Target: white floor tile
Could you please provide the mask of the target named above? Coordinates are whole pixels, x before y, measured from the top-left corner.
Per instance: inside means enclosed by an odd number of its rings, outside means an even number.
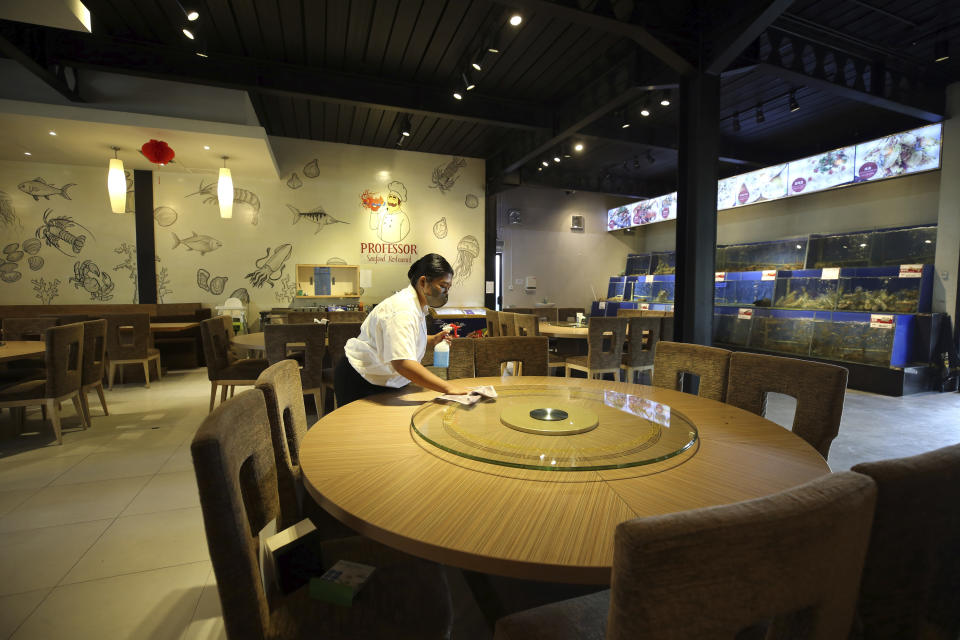
[[[123,516],[200,506],[196,477],[193,470],[171,473],[161,473],[154,476],[123,512]]]
[[[181,636],[195,611],[207,576],[210,572],[209,562],[200,562],[186,565],[62,586],[55,589],[13,635],[16,640],[100,640],[108,638],[112,640],[175,640]]]
[[[49,484],[68,470],[81,462],[86,456],[71,456],[25,459],[20,459],[16,454],[8,457],[0,458],[0,487],[7,491],[20,489],[39,488]]]
[[[55,480],[53,484],[58,485],[155,474],[171,456],[177,447],[170,445],[163,447],[148,449],[136,449],[129,451],[91,454]]]
[[[193,470],[193,463],[189,445],[192,438],[186,442],[184,446],[179,447],[160,469],[160,473],[168,473]]]
[[[194,615],[180,640],[226,640],[226,636],[221,607],[214,574],[211,570],[206,582]]]
[[[10,491],[0,491],[0,517],[4,516],[24,502],[25,500],[38,491],[38,489],[21,489]]]
[[[82,558],[63,580],[64,584],[201,561],[209,559],[200,507],[147,514],[124,516],[113,522],[96,543]]]
[[[52,589],[42,589],[24,593],[5,596],[0,596],[0,638],[5,639],[9,638],[13,633],[36,608]]]
[[[71,569],[109,525],[110,519],[91,522],[4,533],[0,533],[0,595],[13,594],[55,586]]]
[[[85,483],[51,486],[41,489],[5,516],[0,518],[0,531],[9,531],[38,528],[56,525],[115,518],[125,509],[150,480],[150,476],[133,477]]]

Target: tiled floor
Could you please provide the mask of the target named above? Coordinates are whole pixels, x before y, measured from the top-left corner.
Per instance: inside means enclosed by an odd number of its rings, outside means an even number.
[[[63,446],[51,445],[48,428],[17,438],[7,412],[0,422],[0,638],[56,640],[94,638],[224,638],[216,587],[208,557],[189,451],[190,439],[206,413],[209,389],[204,371],[173,372],[148,390],[138,385],[119,386],[107,394],[111,416],[103,417],[94,402],[93,428],[82,432],[68,405]],[[859,461],[914,454],[960,441],[960,393],[891,398],[849,391],[841,431],[830,452],[833,469],[845,469]],[[455,638],[490,637],[459,573],[450,571],[457,616]],[[771,402],[769,416],[784,425],[791,422],[792,402],[777,397]],[[42,423],[32,415],[27,427],[40,428]]]

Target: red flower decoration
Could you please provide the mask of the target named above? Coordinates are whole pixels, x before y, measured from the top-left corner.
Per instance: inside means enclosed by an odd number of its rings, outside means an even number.
[[[151,162],[156,164],[163,165],[167,164],[174,158],[175,154],[174,150],[165,142],[152,139],[150,141],[142,145],[141,150],[142,154]]]

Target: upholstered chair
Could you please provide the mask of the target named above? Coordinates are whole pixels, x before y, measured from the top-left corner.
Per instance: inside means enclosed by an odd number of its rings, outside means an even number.
[[[264,335],[267,359],[271,365],[290,358],[302,367],[300,371],[300,381],[304,394],[311,394],[314,399],[318,417],[322,417],[324,413],[323,396],[323,368],[327,349],[326,342],[328,325],[311,323],[304,324],[268,325],[264,326]]]
[[[525,337],[504,337],[484,338],[476,341],[476,377],[500,376],[503,363],[510,362],[519,363],[519,375],[536,376],[547,376],[548,346],[548,338],[539,336]]]
[[[211,386],[211,393],[209,409],[212,413],[216,400],[217,387],[221,387],[221,403],[226,399],[228,390],[232,391],[235,386],[253,386],[257,378],[269,364],[266,359],[236,359],[229,356],[230,338],[221,316],[201,321],[201,333],[208,376]]]
[[[682,374],[692,374],[699,377],[698,396],[719,401],[724,401],[731,352],[725,349],[692,344],[665,341],[661,338],[656,346],[654,358],[653,386],[682,391]]]
[[[107,321],[106,348],[109,365],[109,388],[112,389],[117,367],[129,364],[139,364],[143,367],[146,388],[150,388],[149,362],[155,362],[158,381],[162,376],[159,350],[151,346],[150,318],[148,313],[135,313],[131,314],[110,314],[105,316]],[[121,368],[121,384],[123,375]]]
[[[602,378],[603,374],[612,373],[615,379],[618,379],[622,361],[623,345],[626,338],[626,319],[611,317],[590,317],[588,327],[588,355],[568,356],[565,361],[566,377],[570,377],[573,370],[584,371],[588,378]]]

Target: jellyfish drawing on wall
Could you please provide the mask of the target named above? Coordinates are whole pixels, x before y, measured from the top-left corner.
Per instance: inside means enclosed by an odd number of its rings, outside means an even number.
[[[480,248],[478,240],[473,235],[467,235],[460,240],[457,247],[458,255],[454,266],[455,278],[455,284],[461,284],[465,282],[471,274],[473,261],[480,256]]]

